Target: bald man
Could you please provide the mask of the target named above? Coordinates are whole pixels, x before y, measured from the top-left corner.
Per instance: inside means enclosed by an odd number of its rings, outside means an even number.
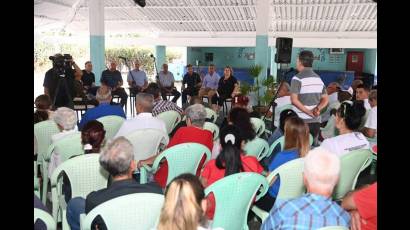
[[[148,84],[148,79],[145,72],[142,70],[140,70],[140,62],[139,60],[135,60],[134,65],[134,69],[129,72],[127,76],[127,81],[129,85],[130,89],[130,93],[135,95],[141,92],[147,88]]]
[[[171,94],[173,96],[172,102],[176,103],[178,99],[181,95],[181,93],[177,91],[176,87],[174,87],[174,83],[175,81],[174,77],[172,73],[168,71],[168,65],[164,63],[162,66],[163,70],[159,73],[159,81],[158,81],[161,91],[162,98],[163,100],[167,100],[167,95]]]
[[[121,74],[116,68],[117,67],[117,63],[115,61],[111,61],[109,69],[103,71],[101,77],[101,84],[106,86],[110,88],[112,95],[118,95],[121,99],[120,103],[123,108],[125,104],[126,104],[128,96],[124,89],[123,87],[122,89],[123,82]]]

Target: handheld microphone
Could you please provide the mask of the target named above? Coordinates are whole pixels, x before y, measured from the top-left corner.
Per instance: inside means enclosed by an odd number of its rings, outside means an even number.
[[[152,54],[150,54],[150,57],[154,59],[155,59],[154,55]]]

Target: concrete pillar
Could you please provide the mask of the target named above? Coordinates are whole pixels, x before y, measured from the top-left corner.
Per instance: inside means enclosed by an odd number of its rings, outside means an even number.
[[[163,65],[166,61],[166,47],[164,46],[155,46],[155,50],[156,64],[159,72],[160,71],[162,70],[162,63]]]
[[[89,0],[89,20],[90,42],[90,51],[91,61],[93,65],[93,71],[95,75],[95,80],[97,85],[100,85],[100,80],[102,71],[106,69],[105,60],[105,51],[104,22],[104,1],[98,0]]]

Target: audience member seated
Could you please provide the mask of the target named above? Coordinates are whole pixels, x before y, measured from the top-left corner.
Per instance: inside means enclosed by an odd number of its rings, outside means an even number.
[[[179,113],[181,115],[183,114],[183,110],[179,107],[177,106],[175,102],[161,99],[161,90],[158,84],[156,83],[149,83],[149,85],[148,86],[144,92],[153,95],[154,99],[153,109],[152,110],[152,114],[154,117],[163,112],[170,111],[175,111]]]
[[[291,105],[291,101],[290,96],[291,95],[290,90],[290,85],[286,82],[282,82],[282,84],[278,91],[277,97],[274,102],[276,103],[274,121],[274,126],[277,127],[279,126],[279,120],[281,109],[282,107],[287,105]],[[268,112],[267,117],[271,117],[272,115],[273,108],[271,107],[270,106],[270,111]]]
[[[192,97],[197,96],[200,88],[202,84],[201,79],[198,73],[194,72],[191,64],[187,64],[187,73],[184,75],[182,83],[182,89],[181,87],[182,93],[182,108],[183,106],[183,109],[187,102],[187,97],[188,95]],[[184,86],[187,85],[186,87]]]
[[[332,197],[333,190],[338,181],[340,170],[340,159],[336,156],[325,149],[319,147],[309,151],[304,160],[304,165],[303,180],[308,192],[299,198],[286,200],[278,199],[271,210],[268,217],[261,226],[261,230],[282,229],[300,229],[313,230],[328,226],[339,226],[350,227],[350,215],[339,206],[336,202],[332,201]]]
[[[329,119],[331,115],[331,111],[334,107],[336,103],[337,106],[338,102],[338,94],[341,90],[339,83],[335,82],[329,83],[326,90],[327,90],[329,101],[325,111],[321,114],[321,119],[322,125],[320,126],[324,127]]]
[[[363,134],[367,137],[372,138],[377,137],[377,89],[375,90],[371,90],[369,96],[369,103],[371,107],[371,109],[367,118],[364,129],[363,130]]]
[[[163,71],[160,71],[158,75],[159,78],[158,81],[161,92],[162,98],[163,100],[167,100],[167,95],[172,95],[173,97],[172,102],[176,104],[178,99],[181,95],[181,93],[177,91],[176,87],[174,85],[175,80],[173,75],[172,72],[168,72],[168,65],[164,63],[163,66]]]
[[[35,194],[34,195],[34,208],[40,209],[44,211],[49,213],[51,215],[50,211],[47,208]],[[47,230],[47,226],[45,224],[42,220],[38,219],[34,224],[34,230]]]
[[[111,90],[111,92],[113,96],[118,95],[121,99],[120,103],[123,108],[125,104],[126,106],[128,96],[123,87],[122,88],[123,82],[123,80],[120,71],[116,70],[117,65],[115,61],[111,61],[110,64],[110,68],[106,70],[103,71],[101,75],[101,81],[102,85],[108,86]]]
[[[132,119],[124,121],[124,122],[115,136],[116,137],[123,136],[137,130],[152,128],[153,129],[157,129],[167,134],[166,127],[164,121],[152,116],[152,112],[154,100],[153,95],[145,93],[140,93],[136,95],[136,106],[137,116]]]
[[[120,137],[107,144],[105,149],[101,152],[99,160],[101,166],[113,177],[113,181],[107,188],[92,192],[85,199],[81,197],[76,197],[70,200],[67,206],[67,221],[72,230],[80,230],[80,214],[84,213],[87,214],[94,208],[100,204],[117,197],[135,193],[153,193],[162,194],[162,191],[160,187],[154,183],[140,184],[134,180],[132,176],[136,167],[134,159],[133,146],[125,137]],[[92,223],[93,229],[107,229],[102,219],[97,217]]]
[[[356,100],[360,100],[364,101],[364,105],[366,110],[370,110],[371,108],[370,104],[369,103],[369,91],[370,91],[369,87],[363,84],[361,84],[357,86],[356,91]]]
[[[199,97],[207,96],[208,98],[208,102],[210,101],[214,94],[215,94],[218,87],[218,84],[220,77],[218,73],[216,73],[215,65],[211,64],[210,66],[209,64],[208,72],[203,79],[201,88],[199,91]]]
[[[296,159],[300,157],[304,157],[310,149],[309,134],[309,129],[307,125],[301,118],[297,117],[292,117],[287,119],[285,125],[284,146],[284,150],[276,154],[269,166],[268,171],[272,172],[280,166],[284,164],[289,161]],[[279,191],[280,183],[280,178],[277,178],[273,185],[269,188],[269,192],[256,203],[257,206],[266,211],[269,212],[273,205],[276,199],[277,195]]]
[[[81,80],[83,84],[84,89],[87,90],[87,93],[93,94],[91,89],[93,89],[96,87],[95,82],[95,76],[93,72],[92,71],[92,66],[93,68],[91,61],[86,61],[85,64],[85,68],[86,69],[82,70],[82,75]]]
[[[253,110],[252,106],[250,106],[249,101],[249,97],[242,95],[239,94],[234,97],[232,103],[232,108],[241,108],[246,109],[249,113],[249,115],[250,117],[261,118],[261,116],[259,112]]]
[[[144,90],[145,90],[148,85],[148,79],[145,72],[142,70],[140,70],[140,62],[139,60],[135,60],[134,65],[134,69],[130,71],[129,72],[127,76],[127,81],[129,85],[130,89],[130,94],[131,94],[135,95]]]
[[[350,213],[351,217],[351,229],[356,230],[377,230],[377,181],[371,185],[365,187],[353,192],[348,193],[343,199],[341,206]]]
[[[92,120],[95,120],[102,117],[112,115],[119,116],[125,118],[126,118],[126,116],[123,110],[120,106],[116,105],[111,105],[110,103],[112,99],[111,90],[106,86],[102,86],[98,88],[96,95],[96,100],[97,100],[99,104],[97,107],[89,109],[82,115],[82,118],[78,126],[79,130],[82,130],[82,127],[88,122]]]
[[[362,80],[358,79],[357,79],[353,81],[351,87],[353,91],[353,93],[351,93],[353,97],[353,100],[356,100],[356,90],[358,85],[364,84]]]
[[[45,94],[43,94],[36,97],[35,102],[36,110],[34,113],[34,124],[35,124],[42,121],[49,120],[53,113],[51,110],[51,107],[52,103],[49,96]]]
[[[362,117],[365,113],[365,109],[362,101],[346,101],[341,104],[338,110],[337,109],[335,123],[340,135],[331,138],[325,139],[320,146],[339,156],[341,156],[354,150],[361,149],[370,149],[369,143],[366,138],[363,134],[357,131],[360,125]]]
[[[60,140],[71,135],[78,133],[78,132],[75,128],[77,123],[77,119],[76,112],[73,110],[69,108],[65,107],[59,107],[55,112],[53,118],[61,132],[53,135],[51,138],[52,139],[52,143],[55,143]],[[57,151],[59,150],[54,150],[50,157],[50,159],[48,171],[48,176],[51,177],[52,173],[57,166],[61,164],[61,157]]]
[[[224,105],[225,100],[229,98],[233,98],[236,94],[238,90],[239,87],[237,79],[233,76],[232,69],[229,65],[224,68],[224,76],[219,79],[218,84],[217,92],[215,93],[211,99],[212,106],[213,110],[219,113],[220,107]]]
[[[160,230],[178,229],[189,230],[207,230],[209,224],[205,216],[207,205],[203,186],[197,177],[191,174],[181,174],[172,181],[165,192],[165,201],[161,213],[157,229]]]
[[[186,119],[187,127],[182,127],[176,131],[175,135],[173,136],[168,145],[167,148],[180,144],[185,143],[198,143],[206,146],[211,152],[213,147],[213,134],[208,130],[203,129],[206,117],[206,111],[204,106],[199,104],[190,106],[186,110]],[[154,177],[155,180],[160,186],[164,188],[166,184],[168,173],[168,165],[165,159],[161,164],[159,169],[156,173]],[[153,164],[157,155],[156,155],[146,160],[138,161],[138,168],[145,164]],[[204,157],[199,165],[198,172],[198,176],[206,158]]]
[[[205,166],[201,174],[201,181],[205,188],[211,185],[215,182],[229,175],[241,172],[252,172],[261,173],[263,172],[263,168],[254,156],[247,156],[244,154],[242,149],[245,144],[245,140],[243,139],[243,135],[241,135],[240,128],[232,125],[228,125],[220,131],[220,144],[222,149],[217,158],[209,161]],[[208,201],[208,209],[206,213],[209,219],[213,219],[215,208],[215,199],[212,193],[207,197]]]

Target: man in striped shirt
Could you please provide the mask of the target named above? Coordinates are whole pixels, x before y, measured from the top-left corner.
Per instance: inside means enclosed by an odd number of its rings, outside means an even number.
[[[312,66],[314,58],[312,51],[301,51],[297,59],[296,68],[300,72],[291,79],[291,101],[293,105],[293,109],[298,115],[301,118],[309,125],[310,132],[314,139],[314,146],[318,146],[318,137],[320,130],[321,119],[320,114],[321,110],[325,108],[328,103],[328,97],[324,83],[319,76],[313,71]]]
[[[177,112],[181,115],[183,114],[183,110],[179,107],[173,102],[166,100],[162,100],[161,97],[161,90],[157,83],[150,83],[145,91],[145,93],[147,93],[153,95],[154,99],[153,107],[152,112],[152,116],[154,116],[154,117],[163,112],[170,111],[172,110]]]
[[[304,167],[303,178],[307,191],[302,197],[287,200],[277,199],[269,214],[269,217],[262,223],[261,230],[266,230],[279,229],[283,230],[287,229],[291,230],[313,230],[328,226],[343,226],[349,229],[351,219],[350,215],[345,210],[332,200],[332,195],[334,187],[338,181],[340,170],[340,160],[338,156],[329,152],[323,148],[319,147],[309,151],[304,160]]]

